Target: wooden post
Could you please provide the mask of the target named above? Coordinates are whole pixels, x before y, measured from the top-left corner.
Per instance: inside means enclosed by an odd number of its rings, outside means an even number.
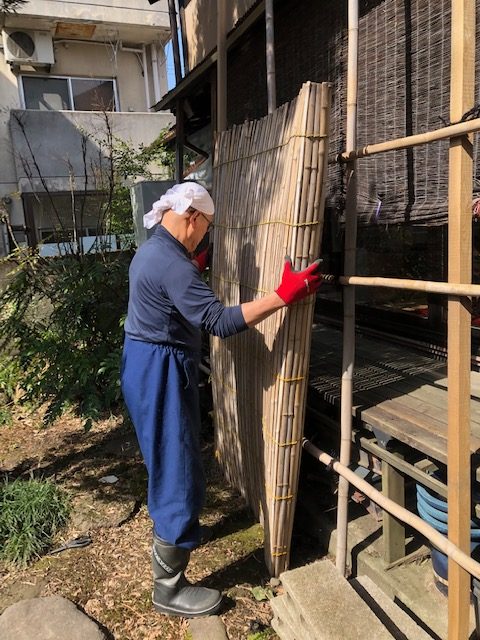
[[[383,528],[384,560],[388,565],[405,556],[405,526],[402,522],[387,512],[383,513]],[[386,461],[382,461],[382,491],[385,496],[400,506],[405,507],[405,488],[404,475]],[[395,457],[403,458],[403,455],[397,453]]]
[[[265,7],[266,33],[266,62],[267,84],[268,108],[268,113],[272,113],[276,107],[276,81],[275,60],[274,37],[274,19],[273,0],[265,0]]]
[[[341,429],[340,462],[347,467],[350,463],[352,419],[353,375],[355,352],[355,286],[350,286],[344,290],[344,317],[341,398]],[[356,147],[357,90],[358,48],[358,0],[348,0],[348,55],[347,88],[347,125],[346,152],[353,151]],[[356,163],[355,159],[347,164],[347,178],[344,272],[346,276],[355,274],[357,224],[356,219],[357,197],[356,174]],[[338,495],[336,564],[340,574],[345,575],[346,567],[349,483],[344,477],[340,477]]]
[[[470,373],[471,329],[470,300],[464,297],[450,297],[448,304],[448,532],[449,540],[466,553],[470,553],[470,428]],[[450,139],[449,158],[449,205],[448,274],[450,282],[471,283],[472,238],[471,234],[472,218],[472,141],[465,135]],[[474,103],[475,4],[474,0],[452,0],[450,118],[452,122],[457,122]],[[464,640],[468,639],[470,575],[450,558],[448,564],[449,589],[448,594],[448,640]]]
[[[184,165],[184,120],[183,99],[179,97],[176,102],[176,140],[175,175],[175,180],[179,183],[183,181]]]
[[[168,0],[170,27],[171,32],[174,61],[175,77],[177,86],[181,81],[182,79],[181,68],[179,47],[178,36],[178,29],[177,16],[175,6],[175,0]]]
[[[185,74],[188,74],[189,70],[189,62],[188,45],[186,32],[185,13],[185,0],[179,0],[179,9],[180,29],[180,33],[182,42],[183,58],[183,63]]]
[[[216,88],[217,98],[217,113],[216,118],[217,128],[217,132],[224,131],[227,127],[227,61],[226,38],[226,7],[225,0],[217,0],[217,84]]]

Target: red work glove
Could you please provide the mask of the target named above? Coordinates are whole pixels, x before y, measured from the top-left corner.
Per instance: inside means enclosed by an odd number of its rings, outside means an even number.
[[[290,257],[286,255],[282,280],[276,292],[287,305],[292,304],[316,292],[320,286],[322,281],[322,276],[318,271],[321,260],[317,260],[305,269],[301,271],[296,271],[292,269],[292,263]]]
[[[206,249],[202,250],[198,255],[194,256],[193,261],[197,266],[200,272],[202,272],[208,267],[210,263],[211,253],[211,244]]]

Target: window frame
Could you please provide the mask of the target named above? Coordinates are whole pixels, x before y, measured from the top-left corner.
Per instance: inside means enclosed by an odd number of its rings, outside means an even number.
[[[25,97],[24,78],[40,78],[66,80],[70,103],[72,108],[67,110],[63,109],[58,111],[82,112],[82,110],[76,110],[74,107],[74,98],[72,86],[72,80],[96,80],[106,82],[112,82],[113,86],[114,109],[113,109],[112,113],[117,113],[121,111],[118,94],[116,78],[93,77],[79,76],[70,76],[43,74],[30,73],[24,73],[19,76],[20,80],[19,85],[20,101],[23,109],[27,110]],[[92,110],[92,112],[98,112],[98,110]]]

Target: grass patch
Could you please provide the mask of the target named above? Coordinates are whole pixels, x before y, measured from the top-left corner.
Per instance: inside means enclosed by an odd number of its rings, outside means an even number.
[[[13,481],[6,480],[0,488],[0,559],[23,567],[27,565],[30,560],[41,555],[49,546],[55,533],[67,522],[69,514],[69,503],[65,494],[49,480],[37,480],[32,478],[28,480],[17,479]]]
[[[275,636],[275,632],[271,629],[267,629],[253,634],[248,635],[247,640],[268,640],[274,637]]]

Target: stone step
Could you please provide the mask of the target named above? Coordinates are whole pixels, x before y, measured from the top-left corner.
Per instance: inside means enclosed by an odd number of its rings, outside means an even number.
[[[219,616],[213,615],[212,616],[202,617],[189,619],[189,623],[190,637],[194,640],[228,640],[223,622]]]
[[[422,628],[402,609],[390,598],[368,577],[364,575],[356,578],[350,581],[350,585],[367,604],[378,618],[380,619],[396,640],[432,640],[433,636]]]
[[[279,605],[272,601],[272,607],[277,615],[274,623],[278,629],[285,629],[285,636],[278,634],[282,640],[300,639],[319,640],[372,640],[391,640],[395,637],[383,625],[370,608],[338,572],[330,560],[322,560],[284,573],[280,576],[285,592],[285,600]],[[288,609],[288,617],[284,612]]]
[[[273,628],[281,639],[282,640],[303,640],[306,638],[305,634],[305,630],[299,622],[294,620],[295,611],[290,611],[288,605],[288,600],[287,595],[282,595],[271,600],[270,602],[274,616],[271,623]]]

